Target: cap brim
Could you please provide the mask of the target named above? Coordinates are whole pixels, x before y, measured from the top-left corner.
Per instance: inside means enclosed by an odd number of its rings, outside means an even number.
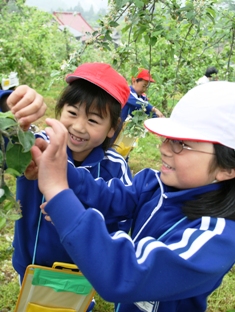
[[[65,79],[66,82],[69,83],[70,83],[78,79],[83,79],[81,77],[73,75],[74,74],[68,74]]]
[[[145,128],[150,132],[159,136],[166,137],[171,139],[184,140],[203,142],[206,142],[217,143],[219,142],[212,141],[198,136],[198,132],[196,132],[193,128],[192,130],[187,127],[185,127],[181,124],[177,123],[170,118],[153,118],[145,121],[144,124]]]

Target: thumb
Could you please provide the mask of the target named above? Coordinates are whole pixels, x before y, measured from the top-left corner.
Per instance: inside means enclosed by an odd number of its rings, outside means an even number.
[[[42,151],[38,147],[34,145],[31,149],[31,152],[32,158],[36,165],[39,166],[40,160],[42,153]]]

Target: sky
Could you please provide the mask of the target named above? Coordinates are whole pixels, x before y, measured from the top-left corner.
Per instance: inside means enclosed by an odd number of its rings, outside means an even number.
[[[26,0],[26,4],[29,5],[37,6],[37,7],[42,9],[47,8],[55,10],[58,9],[58,6],[63,7],[68,7],[66,8],[74,7],[79,3],[80,3],[84,10],[89,10],[92,4],[94,10],[97,11],[101,8],[103,8],[107,9],[108,4],[108,0],[60,0]]]
[[[99,8],[107,8],[108,2],[108,0],[85,0],[87,1],[79,0],[66,0],[66,4],[73,7],[77,5],[78,2],[80,2],[81,6],[85,9],[89,9],[92,4],[94,9],[95,10],[99,10]]]

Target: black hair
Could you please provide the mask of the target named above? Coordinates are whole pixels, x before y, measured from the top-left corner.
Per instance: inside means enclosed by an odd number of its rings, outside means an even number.
[[[182,210],[189,219],[196,219],[205,216],[218,217],[230,219],[235,221],[235,178],[231,179],[220,182],[221,186],[218,190],[216,190],[202,194],[194,200],[186,202]],[[224,169],[230,170],[235,168],[235,153],[234,149],[218,144],[214,144],[215,157],[210,166],[210,171],[212,171],[217,167]]]
[[[143,78],[136,78],[136,80],[135,80],[137,83],[144,80]],[[146,81],[146,80],[145,79],[145,81]]]
[[[206,70],[205,75],[206,77],[211,78],[213,74],[218,74],[218,70],[214,67],[208,67]]]
[[[86,110],[87,116],[90,109],[94,104],[102,117],[106,117],[109,111],[111,123],[110,127],[117,130],[120,120],[121,109],[121,105],[118,101],[105,91],[101,88],[90,82],[83,79],[77,79],[64,88],[61,95],[56,104],[55,111],[56,117],[60,116],[64,105],[72,106],[86,104]],[[107,137],[103,143],[101,147],[105,150],[112,146],[113,139]]]

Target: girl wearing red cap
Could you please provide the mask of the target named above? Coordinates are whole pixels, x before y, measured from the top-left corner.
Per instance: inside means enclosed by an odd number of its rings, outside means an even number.
[[[125,184],[130,185],[132,180],[131,172],[123,157],[111,148],[113,137],[120,121],[120,113],[129,95],[129,88],[126,80],[109,65],[102,63],[86,63],[78,67],[74,72],[66,77],[67,86],[62,93],[56,105],[56,115],[68,131],[67,152],[68,164],[71,169],[71,187],[77,184],[76,180],[80,168],[84,168],[91,173],[93,178],[108,181],[115,177],[120,179]],[[19,274],[22,282],[27,265],[33,263],[51,267],[54,261],[74,263],[60,242],[59,237],[53,225],[48,225],[44,218],[41,219],[38,209],[44,199],[42,193],[38,190],[37,171],[33,162],[24,175],[17,179],[16,199],[21,202],[22,218],[15,222],[13,263],[14,268]],[[126,218],[113,222],[112,217],[106,222],[109,233],[121,228],[128,232],[130,225],[130,220],[126,221]],[[40,140],[40,144],[46,146],[50,141],[44,130],[35,135]]]
[[[201,85],[192,89],[178,102],[169,118],[157,118],[146,120],[145,125],[148,130],[164,138],[160,149],[162,162],[161,171],[144,169],[134,177],[132,185],[126,186],[118,179],[114,179],[108,184],[101,180],[95,181],[85,170],[81,170],[76,186],[69,190],[69,177],[71,169],[66,161],[67,130],[55,120],[46,120],[50,127],[46,131],[52,142],[43,153],[35,146],[32,150],[35,160],[39,166],[39,186],[47,201],[45,208],[46,218],[52,221],[61,239],[62,244],[86,277],[103,298],[116,304],[116,312],[135,312],[139,311],[152,312],[203,312],[207,310],[207,297],[220,285],[225,274],[231,269],[235,262],[235,116],[235,83],[219,81]],[[133,218],[131,236],[121,231],[110,234],[106,231],[105,221],[110,215],[114,218],[127,217]],[[89,209],[85,209],[79,200],[83,201]],[[58,175],[57,169],[59,165],[60,170]]]

